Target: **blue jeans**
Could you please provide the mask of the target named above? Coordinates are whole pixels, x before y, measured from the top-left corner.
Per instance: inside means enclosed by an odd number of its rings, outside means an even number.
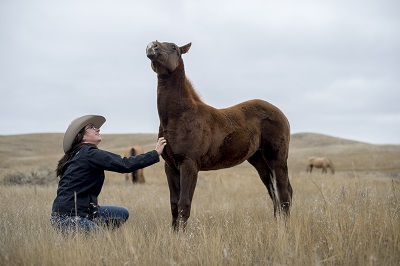
[[[57,229],[61,230],[62,233],[77,232],[82,232],[87,233],[104,230],[102,228],[108,228],[112,229],[120,227],[129,217],[129,213],[127,209],[123,207],[117,206],[102,206],[98,208],[98,212],[95,218],[75,216],[52,214],[50,218],[50,223]]]

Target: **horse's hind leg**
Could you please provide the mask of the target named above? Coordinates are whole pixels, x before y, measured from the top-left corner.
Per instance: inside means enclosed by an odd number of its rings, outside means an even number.
[[[256,169],[262,181],[266,187],[271,198],[274,204],[274,215],[280,214],[281,210],[288,216],[290,208],[292,196],[292,188],[288,176],[287,162],[282,160],[270,160],[267,162],[262,154],[258,150],[253,156],[248,159],[249,163],[253,165]]]
[[[280,208],[278,211],[282,210],[285,215],[289,215],[290,208],[291,204],[293,191],[289,179],[288,175],[287,160],[272,160],[272,159],[267,162],[270,168],[272,173],[271,178],[275,173],[276,182],[276,186],[280,200]]]
[[[272,182],[271,175],[272,174],[268,166],[262,158],[261,154],[257,151],[253,156],[248,159],[248,162],[255,167],[260,177],[260,178],[267,189],[268,193],[272,200],[274,205],[274,213],[276,213],[277,209],[278,198],[275,192],[274,186]]]

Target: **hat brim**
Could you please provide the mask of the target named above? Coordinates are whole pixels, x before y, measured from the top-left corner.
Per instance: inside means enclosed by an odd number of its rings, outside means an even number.
[[[63,145],[64,153],[65,153],[72,148],[72,145],[74,140],[76,136],[82,128],[89,124],[93,124],[96,128],[100,128],[105,122],[106,120],[103,116],[97,115],[84,115],[86,116],[79,117],[73,120],[68,127],[64,135],[63,141]]]

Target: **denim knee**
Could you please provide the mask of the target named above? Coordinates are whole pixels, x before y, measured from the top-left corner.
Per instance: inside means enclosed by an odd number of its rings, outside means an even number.
[[[86,233],[92,232],[101,230],[100,229],[100,227],[94,222],[88,219],[81,217],[77,216],[59,215],[51,215],[50,220],[51,225],[62,232],[64,234],[81,232]]]
[[[114,227],[118,227],[124,223],[126,222],[129,217],[129,212],[125,207],[117,206],[101,206],[98,211],[98,215],[96,219],[97,222],[102,223],[109,227],[111,226]]]

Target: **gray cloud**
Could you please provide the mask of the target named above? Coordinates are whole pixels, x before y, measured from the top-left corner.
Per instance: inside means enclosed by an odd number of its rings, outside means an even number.
[[[375,143],[400,143],[399,47],[400,43],[397,32],[400,25],[397,12],[400,6],[399,1],[336,1],[332,2],[310,1],[151,1],[74,1],[60,2],[41,0],[1,1],[0,6],[0,87],[1,92],[0,105],[1,134],[14,134],[38,132],[63,132],[74,117],[89,113],[98,113],[108,117],[102,133],[123,133],[156,132],[158,128],[156,104],[156,78],[145,55],[145,46],[152,40],[169,41],[182,45],[192,41],[192,49],[184,57],[187,74],[206,103],[219,108],[226,107],[251,98],[262,98],[280,107],[288,116],[293,132],[314,132]]]

